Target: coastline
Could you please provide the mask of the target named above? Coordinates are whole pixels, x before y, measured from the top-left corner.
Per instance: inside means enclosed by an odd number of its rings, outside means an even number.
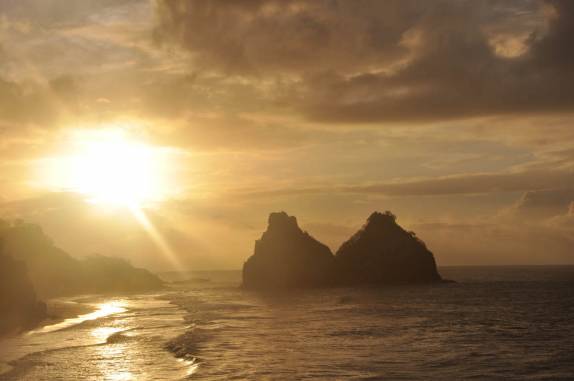
[[[84,314],[88,314],[96,310],[95,306],[75,300],[68,300],[59,297],[57,298],[49,299],[45,302],[47,307],[47,317],[34,326],[29,329],[23,329],[18,331],[6,333],[5,335],[0,336],[0,342],[4,340],[27,334],[34,331],[40,330],[46,327],[60,323],[66,320],[76,318]],[[0,369],[0,374],[2,373]]]
[[[76,318],[82,315],[90,313],[96,310],[94,306],[74,300],[65,300],[62,298],[57,298],[46,301],[48,312],[48,317],[42,321],[35,327],[27,332],[39,330],[49,326],[57,324],[69,319]]]
[[[13,332],[0,337],[0,348],[4,341],[16,338],[19,336],[26,335],[64,322],[67,320],[77,318],[80,316],[91,313],[96,310],[96,308],[86,303],[74,300],[67,300],[63,298],[54,298],[46,301],[48,313],[48,317],[40,322],[34,327],[30,329],[17,332]],[[6,374],[12,370],[13,366],[8,362],[0,360],[0,375]]]
[[[196,371],[197,365],[192,361],[176,358],[173,353],[165,348],[166,343],[185,332],[188,328],[185,322],[187,311],[172,303],[166,294],[136,294],[122,297],[105,297],[94,295],[65,299],[49,300],[52,318],[47,320],[33,330],[12,337],[0,343],[0,380],[39,379],[85,379],[100,379],[103,373],[113,379],[137,379],[141,376],[152,377],[143,379],[183,379]],[[118,350],[123,354],[117,358]]]

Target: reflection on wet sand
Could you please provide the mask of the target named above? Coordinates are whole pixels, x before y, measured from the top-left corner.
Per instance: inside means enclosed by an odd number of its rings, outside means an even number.
[[[91,330],[91,335],[96,338],[103,342],[107,341],[108,338],[115,334],[123,331],[125,329],[118,327],[99,327]]]
[[[39,329],[30,332],[29,334],[52,332],[73,326],[89,320],[94,320],[115,314],[127,311],[125,307],[127,303],[123,300],[113,300],[108,302],[102,303],[95,305],[96,310],[90,313],[81,315],[77,317],[64,320],[64,321],[54,324],[45,326]]]
[[[157,299],[152,295],[133,295],[128,297],[93,300],[89,303],[93,311],[37,330],[33,333],[15,337],[8,342],[2,343],[10,356],[4,357],[0,345],[0,358],[13,368],[6,368],[0,377],[1,381],[40,380],[63,379],[67,380],[86,379],[118,381],[129,380],[162,380],[169,381],[186,379],[197,371],[198,363],[193,359],[177,360],[165,347],[165,343],[185,332],[186,326],[183,319],[184,311],[165,300]],[[75,303],[69,300],[64,303]]]

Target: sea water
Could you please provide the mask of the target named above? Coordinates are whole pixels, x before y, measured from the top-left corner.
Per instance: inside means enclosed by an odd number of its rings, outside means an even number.
[[[169,380],[191,379],[212,380],[394,380],[524,379],[537,380],[574,379],[574,267],[447,267],[439,269],[444,277],[458,282],[453,284],[368,288],[345,288],[298,290],[287,293],[264,293],[241,290],[239,272],[220,272],[182,275],[203,279],[176,283],[163,293],[98,299],[93,302],[95,309],[93,313],[2,342],[1,360],[6,366],[0,380]]]

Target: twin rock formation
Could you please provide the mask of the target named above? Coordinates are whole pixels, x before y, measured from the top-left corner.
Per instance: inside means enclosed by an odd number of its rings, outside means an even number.
[[[390,212],[372,214],[363,227],[341,246],[334,256],[329,248],[299,228],[296,218],[283,212],[270,214],[268,227],[260,239],[256,241],[254,253],[245,263],[243,269],[243,286],[250,289],[268,289],[337,286],[348,286],[364,284],[384,284],[429,283],[443,281],[437,270],[433,255],[427,248],[424,243],[411,232],[407,232],[396,223],[396,217]]]

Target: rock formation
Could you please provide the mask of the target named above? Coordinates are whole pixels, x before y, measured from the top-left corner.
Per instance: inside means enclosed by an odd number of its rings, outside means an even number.
[[[268,227],[260,239],[256,241],[254,253],[245,263],[243,269],[243,286],[252,289],[270,289],[326,286],[333,283],[334,263],[334,258],[329,248],[315,239],[299,228],[296,218],[288,215],[284,212],[269,214]]]
[[[336,254],[337,272],[339,281],[346,285],[363,284],[423,283],[441,281],[433,255],[422,241],[416,237],[414,233],[406,231],[396,223],[396,217],[390,212],[380,213],[375,211],[368,219],[364,226],[339,248]]]
[[[47,311],[46,304],[38,300],[32,284],[28,277],[26,268],[23,262],[15,260],[7,255],[0,253],[0,336],[10,332],[17,332],[23,330],[32,328],[47,317]]]
[[[270,214],[268,229],[256,243],[254,253],[245,263],[243,269],[243,286],[252,289],[268,289],[346,285],[347,286],[369,284],[387,284],[428,283],[441,281],[433,255],[422,241],[411,232],[407,232],[396,223],[396,217],[390,212],[381,213],[375,212],[368,218],[367,222],[360,230],[344,243],[334,257],[327,246],[319,242],[298,227],[296,218],[282,212]]]
[[[43,298],[91,293],[140,292],[159,288],[164,284],[159,278],[146,270],[136,268],[132,266],[125,260],[97,255],[83,259],[74,258],[64,251],[57,247],[38,225],[20,222],[10,224],[0,220],[0,238],[3,244],[3,253],[25,264],[28,270],[28,275],[37,293]]]

